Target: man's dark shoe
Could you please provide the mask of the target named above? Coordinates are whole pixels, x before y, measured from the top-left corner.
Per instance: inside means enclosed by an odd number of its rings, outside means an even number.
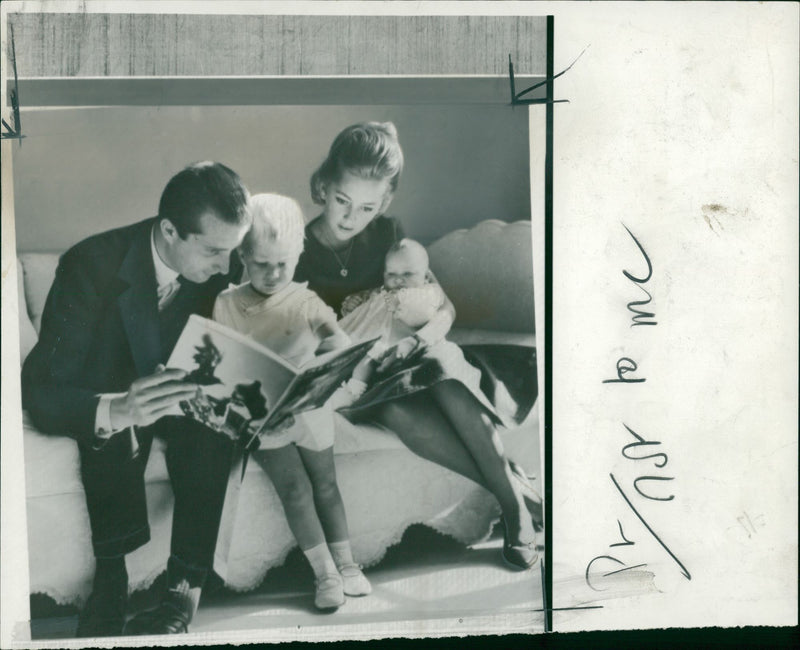
[[[92,592],[86,604],[80,614],[76,634],[79,638],[117,636],[122,635],[125,618],[125,613],[127,601],[128,581],[123,558],[119,558],[121,565],[115,564],[113,570],[109,571],[99,562],[97,567]]]
[[[158,607],[142,612],[134,617],[124,626],[124,635],[147,635],[170,634],[187,633],[189,620],[184,613],[178,611],[162,602]]]
[[[156,608],[142,612],[134,617],[125,625],[124,632],[127,635],[179,634],[188,632],[188,626],[192,619],[199,602],[201,591],[200,587],[190,587],[188,581],[184,579],[170,587],[166,596]]]

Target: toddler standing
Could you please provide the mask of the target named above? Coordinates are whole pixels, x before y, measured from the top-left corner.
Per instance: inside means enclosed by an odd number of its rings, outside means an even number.
[[[254,224],[239,248],[250,281],[219,294],[214,310],[214,319],[252,338],[299,367],[319,353],[347,346],[351,340],[337,324],[335,313],[306,284],[292,281],[296,266],[303,249],[304,219],[298,204],[290,198],[274,194],[261,194],[251,197],[250,208]],[[332,413],[328,407],[296,415],[294,424],[285,430],[261,437],[259,450],[253,455],[270,477],[281,500],[289,525],[316,576],[315,605],[321,609],[332,609],[344,604],[345,595],[359,596],[371,593],[371,586],[353,559],[344,507],[336,480],[333,451],[334,433]]]

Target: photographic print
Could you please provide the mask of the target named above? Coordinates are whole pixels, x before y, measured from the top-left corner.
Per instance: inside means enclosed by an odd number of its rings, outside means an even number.
[[[519,82],[540,80],[546,48],[544,17],[515,19],[435,17],[4,13],[13,38],[25,142],[12,144],[22,379],[25,496],[31,642],[188,633],[218,640],[322,639],[517,632],[543,631],[543,485],[533,291],[532,183],[543,184],[542,168],[531,169],[529,113],[507,106],[507,49],[513,48]],[[436,63],[367,69],[355,35],[336,51],[355,58],[349,69],[331,69],[311,51],[279,67],[273,57],[290,55],[321,29],[333,40],[343,30],[386,35],[413,34],[443,58]],[[99,59],[81,46],[79,67],[68,72],[46,54],[45,24],[96,34],[109,50]],[[431,34],[453,40],[460,28],[501,34],[491,57],[493,74],[440,52]],[[156,45],[178,28],[178,51],[139,50],[156,68],[116,74],[125,44],[116,29]],[[216,60],[223,43],[245,29],[255,36],[247,56]],[[342,318],[357,293],[365,309],[356,328]],[[270,419],[282,403],[294,416],[291,422]],[[286,362],[271,360],[245,339],[270,349]],[[100,37],[96,25],[116,26]],[[62,55],[78,43],[67,37]]]
[[[798,167],[798,5],[789,3],[446,2],[98,2],[2,3],[3,334],[0,615],[3,647],[270,642],[413,637],[428,646],[432,637],[525,634],[483,641],[500,647],[536,643],[529,635],[553,631],[591,647],[582,631],[651,630],[633,641],[690,643],[699,636],[763,646],[797,623]],[[381,339],[330,385],[307,373],[289,402],[313,408],[266,426],[272,402],[254,355],[234,353],[210,330],[188,340],[178,369],[167,362],[192,314],[221,324],[298,368],[372,339]]]

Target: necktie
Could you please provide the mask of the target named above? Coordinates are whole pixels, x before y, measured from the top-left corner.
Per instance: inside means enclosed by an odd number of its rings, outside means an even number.
[[[180,276],[168,284],[157,287],[158,307],[159,311],[163,311],[172,301],[180,288]]]

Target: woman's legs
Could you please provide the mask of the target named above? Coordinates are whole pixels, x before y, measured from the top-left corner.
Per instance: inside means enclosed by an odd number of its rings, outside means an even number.
[[[499,481],[500,493],[508,495],[509,486],[514,493],[514,504],[517,497],[519,485],[511,472],[512,487],[508,485],[506,472],[508,464],[503,455],[501,442],[493,426],[485,420],[486,416],[466,388],[454,380],[437,384],[446,388],[416,393],[384,404],[373,415],[375,421],[396,433],[401,440],[411,451],[424,458],[468,478],[494,493],[498,486],[498,480],[494,481],[493,489],[484,475],[484,465]],[[537,510],[533,515],[541,512],[541,505],[535,494],[531,499],[529,509]],[[509,522],[519,519],[526,513],[514,514],[516,506],[509,510]],[[459,386],[461,390],[455,389],[460,395],[454,398],[448,396],[453,392],[448,386]],[[449,410],[458,410],[463,406],[465,410],[449,419]],[[468,422],[461,430],[458,425],[462,418]],[[495,494],[500,502],[506,501],[509,507],[510,496],[501,501],[500,495]],[[452,403],[455,407],[448,409],[447,403]],[[485,461],[477,464],[476,459]]]
[[[502,508],[511,541],[527,543],[534,540],[534,529],[523,498],[503,451],[498,434],[477,401],[461,383],[454,380],[438,383],[429,390],[385,403],[374,415],[374,419],[397,434],[410,450],[420,456],[471,479],[494,494]]]
[[[470,455],[476,463],[488,489],[495,495],[502,509],[510,538],[526,542],[534,540],[533,526],[522,495],[515,481],[497,432],[490,419],[467,388],[457,380],[439,382],[431,388],[432,394]]]
[[[413,394],[381,405],[374,415],[374,420],[395,433],[412,452],[424,458],[459,474],[488,489],[485,479],[475,460],[453,428],[450,421],[445,417],[436,401],[427,391]]]

